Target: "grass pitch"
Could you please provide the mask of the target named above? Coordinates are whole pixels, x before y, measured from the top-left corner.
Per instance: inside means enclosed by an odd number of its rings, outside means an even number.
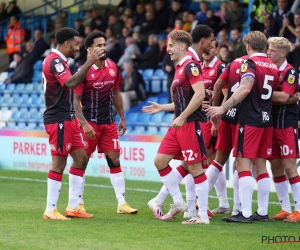
[[[218,215],[210,219],[211,225],[181,225],[183,220],[181,214],[168,223],[156,219],[147,205],[148,201],[153,198],[161,187],[161,183],[133,181],[126,181],[126,199],[131,206],[139,209],[139,213],[135,215],[120,215],[116,213],[117,205],[114,192],[109,179],[90,177],[86,177],[85,199],[85,206],[88,212],[94,214],[94,219],[73,219],[69,221],[47,221],[42,219],[46,201],[46,183],[47,173],[12,171],[0,170],[0,199],[1,203],[0,220],[0,249],[109,249],[211,249],[300,249],[300,242],[294,242],[281,244],[268,244],[267,241],[262,242],[263,236],[276,237],[276,241],[284,240],[283,236],[292,236],[298,241],[300,236],[300,224],[279,222],[274,221],[266,223],[240,224],[225,223],[221,221],[222,215]],[[67,206],[68,194],[68,176],[64,175],[61,193],[58,203],[58,209],[62,214]],[[271,193],[270,198],[269,215],[273,215],[280,210],[276,193]],[[211,197],[209,201],[210,208],[214,208],[218,203],[217,198]],[[167,211],[171,201],[169,197],[165,204]],[[232,189],[228,189],[228,196],[232,198]],[[257,203],[253,202],[253,211],[257,210]],[[216,196],[213,191],[210,196]],[[256,192],[252,198],[256,199]],[[180,185],[183,192],[184,186]]]

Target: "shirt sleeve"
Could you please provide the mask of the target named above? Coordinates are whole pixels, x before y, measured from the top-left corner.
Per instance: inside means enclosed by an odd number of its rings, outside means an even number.
[[[185,70],[185,74],[189,81],[191,85],[192,85],[196,83],[204,80],[202,74],[200,66],[194,63],[190,63],[186,65]]]
[[[226,68],[225,64],[223,63],[222,63],[218,65],[217,70],[217,76],[219,79],[220,76]]]
[[[230,69],[231,64],[229,64],[224,70],[220,76],[220,78],[224,81],[228,83],[229,79]]]
[[[72,75],[68,66],[64,64],[66,63],[59,58],[55,58],[51,61],[50,66],[50,70],[51,72],[55,77],[61,85],[62,86],[64,86],[65,83]]]
[[[85,83],[85,79],[84,82],[82,82],[72,91],[77,94],[81,94],[82,95],[84,91]],[[77,71],[78,72],[81,68],[80,66]]]
[[[250,59],[247,59],[243,62],[242,63],[240,69],[241,79],[247,76],[251,76],[251,77],[255,78],[256,66],[254,62]]]
[[[285,75],[285,76],[281,85],[281,91],[287,93],[291,96],[297,91],[298,87],[298,77],[297,73],[295,69],[289,69]]]

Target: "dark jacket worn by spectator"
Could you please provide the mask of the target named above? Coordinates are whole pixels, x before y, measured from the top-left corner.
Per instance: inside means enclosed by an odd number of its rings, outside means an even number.
[[[170,55],[169,54],[165,54],[162,64],[162,70],[167,73],[167,91],[168,103],[171,103],[172,101],[170,89],[171,85],[172,85],[173,79],[175,72],[175,67],[174,63],[171,59]]]

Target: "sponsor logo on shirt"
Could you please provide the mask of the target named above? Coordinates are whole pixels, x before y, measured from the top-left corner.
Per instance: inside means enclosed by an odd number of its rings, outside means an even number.
[[[213,69],[209,71],[209,76],[213,76],[215,74],[215,70]]]
[[[54,65],[56,69],[56,71],[60,73],[63,72],[64,68],[63,64],[62,63],[58,63]]]
[[[109,69],[109,73],[111,76],[115,76],[116,73],[115,72],[113,69]]]
[[[191,70],[192,75],[197,76],[199,75],[199,69],[196,67],[192,67]]]
[[[103,88],[105,85],[110,84],[114,84],[114,80],[110,80],[110,81],[99,82],[95,82],[93,85],[94,88],[99,89]]]
[[[248,68],[248,64],[247,63],[243,63],[241,66],[241,72],[246,72],[247,68]]]
[[[288,76],[288,83],[293,84],[295,80],[295,76],[291,74]]]

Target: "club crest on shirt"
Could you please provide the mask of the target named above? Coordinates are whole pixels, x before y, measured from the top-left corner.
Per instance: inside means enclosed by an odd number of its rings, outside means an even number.
[[[182,68],[180,68],[178,74],[181,75],[182,75],[184,69]]]
[[[288,83],[293,84],[295,81],[295,76],[291,74],[288,76]]]
[[[283,79],[283,75],[281,74],[280,74],[279,79],[280,83]]]
[[[241,66],[241,72],[246,72],[247,68],[248,68],[248,64],[247,63],[243,63]]]
[[[55,65],[56,71],[60,73],[64,70],[64,67],[62,63],[58,63],[56,64]]]
[[[197,76],[199,75],[199,69],[196,67],[192,67],[191,70],[192,75]]]
[[[115,76],[115,72],[112,68],[111,70],[110,68],[109,73],[111,76]]]
[[[215,70],[213,69],[209,71],[209,76],[213,76],[215,74]]]

